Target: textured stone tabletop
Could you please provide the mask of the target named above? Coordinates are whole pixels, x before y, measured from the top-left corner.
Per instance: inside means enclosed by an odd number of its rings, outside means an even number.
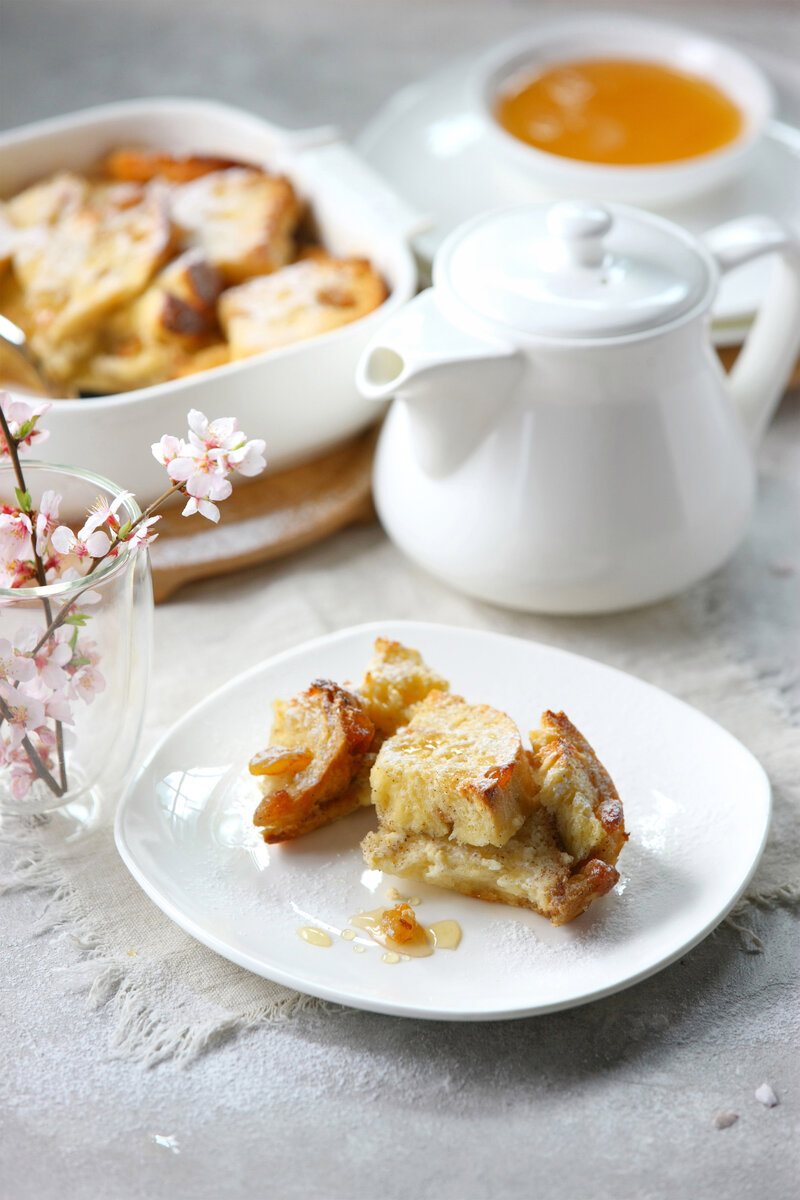
[[[169,1060],[149,1069],[123,1054],[116,1040],[112,987],[88,1000],[90,978],[70,930],[36,933],[48,897],[33,888],[4,895],[0,997],[0,1195],[5,1200],[143,1200],[261,1196],[305,1200],[434,1197],[438,1200],[547,1196],[611,1199],[790,1200],[800,1177],[800,929],[796,907],[752,908],[665,971],[619,995],[572,1011],[520,1021],[464,1025],[404,1020],[346,1010],[300,1012],[281,1024],[261,1024],[215,1045],[183,1069]],[[717,575],[676,600],[639,613],[575,621],[513,615],[458,597],[406,564],[376,525],[354,529],[281,563],[188,590],[156,613],[156,666],[144,750],[188,707],[251,663],[320,633],[368,620],[403,616],[472,625],[545,640],[619,665],[685,696],[731,727],[778,772],[800,709],[800,396],[787,397],[759,452],[760,492],[751,533],[733,561]],[[452,58],[519,29],[549,6],[512,0],[229,0],[214,6],[182,0],[5,0],[0,31],[0,118],[4,127],[110,100],[149,94],[201,95],[228,100],[295,127],[335,120],[352,136],[392,91]],[[800,32],[795,4],[616,5],[671,15],[798,61]],[[748,684],[740,697],[725,695],[724,663]],[[720,676],[700,679],[702,654],[714,644]],[[766,1081],[781,1101],[768,1109],[753,1094]],[[737,1112],[735,1125],[717,1129],[715,1114]],[[761,713],[784,735],[770,741]]]

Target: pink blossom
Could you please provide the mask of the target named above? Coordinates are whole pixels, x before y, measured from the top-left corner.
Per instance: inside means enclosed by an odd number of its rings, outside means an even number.
[[[20,746],[8,746],[5,755],[5,763],[9,768],[11,794],[15,800],[23,800],[37,777],[32,764],[24,748]]]
[[[3,714],[9,725],[8,741],[12,748],[20,744],[24,736],[44,723],[45,711],[43,702],[20,687],[16,688],[6,681],[0,679],[0,696],[9,712]]]
[[[263,455],[265,444],[262,439],[247,440],[246,435],[240,431],[235,418],[219,418],[210,422],[199,410],[191,410],[188,415],[189,430],[187,440],[180,440],[166,435],[151,448],[157,460],[167,466],[168,475],[174,482],[184,484],[183,490],[189,499],[182,513],[187,516],[199,513],[213,521],[219,521],[219,510],[214,502],[226,499],[231,493],[232,487],[227,477],[234,469],[245,475],[257,475],[265,466]]]
[[[152,444],[151,449],[153,454],[157,461],[163,465],[167,466],[181,453],[181,443],[179,439],[171,435],[163,435],[159,442]]]
[[[69,677],[65,668],[70,664],[73,654],[71,646],[64,640],[57,642],[51,637],[40,649],[33,659],[38,677],[47,688],[55,692],[65,687],[69,681]]]
[[[220,520],[220,515],[219,508],[209,500],[190,497],[190,498],[182,511],[182,515],[189,516],[197,513],[216,523]]]
[[[54,491],[48,490],[43,493],[35,524],[37,553],[41,556],[45,554],[47,543],[50,536],[56,527],[62,497]]]
[[[120,521],[118,515],[118,511],[121,505],[132,498],[132,492],[123,492],[109,505],[107,501],[100,497],[96,500],[89,513],[87,519],[78,536],[84,540],[101,526],[106,525],[115,536],[120,527]]]
[[[43,442],[49,437],[49,431],[37,429],[37,422],[52,406],[50,402],[41,402],[32,404],[15,397],[6,391],[0,391],[0,404],[12,435],[14,439],[20,438],[18,448],[20,452],[25,452],[34,441]],[[9,449],[2,431],[0,429],[0,458],[9,455]]]
[[[159,535],[156,533],[152,532],[152,528],[161,518],[160,514],[149,518],[143,521],[132,530],[123,540],[127,543],[136,547],[150,545]]]
[[[244,476],[254,476],[262,472],[267,464],[263,454],[266,445],[263,439],[255,439],[245,442],[242,446],[227,453],[227,460],[231,466]]]
[[[6,577],[15,575],[19,563],[32,558],[32,524],[28,515],[18,510],[11,510],[0,513],[0,559],[3,573]]]
[[[98,559],[104,557],[108,553],[111,543],[107,535],[101,530],[90,531],[87,536],[84,532],[85,527],[76,535],[74,531],[68,527],[63,525],[57,527],[51,535],[51,544],[58,553],[64,555],[74,555],[80,559],[87,558]]]
[[[8,639],[2,638],[0,642],[0,679],[4,680],[13,679],[19,682],[27,682],[34,678],[36,669],[32,660],[19,652],[19,641],[16,648],[12,646]]]
[[[70,689],[70,697],[79,698],[86,704],[91,704],[96,695],[104,691],[106,686],[105,679],[95,665],[90,663],[80,667],[71,680]]]
[[[53,720],[68,724],[73,724],[74,722],[71,705],[64,692],[58,691],[53,693],[45,702],[45,710],[47,717]]]

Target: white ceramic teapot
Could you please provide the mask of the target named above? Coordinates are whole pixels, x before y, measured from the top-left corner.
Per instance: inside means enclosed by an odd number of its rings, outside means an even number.
[[[651,602],[681,590],[718,567],[733,552],[746,530],[754,498],[756,445],[779,400],[800,346],[800,246],[785,229],[768,217],[748,217],[720,227],[699,242],[673,223],[631,208],[565,200],[551,206],[527,205],[483,215],[457,229],[443,244],[434,263],[434,284],[382,325],[360,359],[356,382],[363,395],[379,400],[396,397],[379,440],[374,479],[377,509],[389,534],[412,559],[462,591],[510,607],[563,614],[608,611]],[[732,373],[726,378],[709,339],[709,312],[721,273],[770,252],[780,256],[770,290]]]

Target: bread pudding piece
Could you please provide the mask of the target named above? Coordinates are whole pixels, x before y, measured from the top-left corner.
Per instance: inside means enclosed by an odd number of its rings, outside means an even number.
[[[326,681],[319,681],[287,703],[277,700],[269,747],[252,758],[249,771],[258,777],[264,797],[253,820],[263,827],[266,841],[287,840],[372,803],[370,775],[387,730],[407,721],[414,708],[435,683],[447,688],[447,682],[426,667],[418,652],[386,639],[376,640],[374,655],[359,691],[349,691]]]
[[[554,926],[566,923],[582,913],[592,901],[607,893],[619,879],[614,866],[596,859],[578,865],[564,849],[557,835],[554,819],[546,808],[540,807],[531,814],[518,832],[501,847],[468,845],[443,837],[433,838],[423,834],[393,830],[384,826],[366,835],[361,844],[366,865],[393,875],[413,878],[477,898],[531,909],[548,918]]]
[[[293,234],[302,213],[302,206],[289,180],[281,176],[273,176],[256,168],[235,167],[208,174],[173,189],[171,205],[173,219],[191,245],[199,247],[209,262],[220,271],[227,284],[238,284],[252,276],[268,274],[290,262],[295,251]]]
[[[595,858],[614,865],[628,836],[625,831],[622,805],[613,781],[588,742],[563,712],[546,711],[542,716],[541,728],[530,733],[533,750],[532,758],[541,803],[554,817],[559,839],[572,858],[580,863]]]
[[[64,213],[76,211],[82,207],[89,193],[89,183],[84,177],[65,171],[59,172],[36,184],[21,191],[2,205],[2,212],[7,221],[18,230],[55,224]]]
[[[13,256],[13,270],[19,282],[33,327],[31,343],[51,373],[51,358],[70,341],[95,336],[103,319],[112,311],[138,296],[167,257],[172,239],[164,191],[152,184],[136,203],[120,207],[115,204],[89,204],[63,214],[55,225],[35,229],[36,236],[22,241]]]
[[[460,697],[433,690],[417,708],[409,724],[383,743],[370,776],[374,803],[383,828],[478,846],[502,846],[517,832],[531,812],[537,791],[529,759],[516,725],[507,715],[486,705],[469,705]]]
[[[220,319],[235,360],[291,344],[346,325],[368,314],[386,300],[387,292],[384,282],[365,259],[332,257],[320,251],[269,276],[254,279],[223,294],[219,307]]]
[[[361,842],[365,860],[371,868],[449,888],[473,897],[531,908],[558,925],[570,921],[612,888],[620,877],[614,865],[625,839],[622,806],[612,781],[586,740],[564,714],[543,713],[541,729],[530,734],[535,750],[526,755],[530,768],[526,819],[501,845],[487,843],[456,828],[436,830],[436,818],[446,813],[435,797],[439,774],[431,761],[437,745],[450,746],[450,729],[437,710],[433,692],[407,727],[383,745],[371,778],[382,823]],[[472,765],[480,762],[480,724],[470,719],[458,727],[471,730],[476,725]],[[391,762],[394,773],[381,781],[382,760]],[[470,747],[455,745],[456,754],[470,762]],[[378,783],[389,792],[386,805],[377,800]],[[415,800],[426,805],[422,818],[414,807]],[[483,815],[474,795],[466,800]],[[425,773],[430,777],[430,792],[425,793]],[[476,713],[486,706],[466,706]],[[410,737],[421,718],[419,733]],[[525,795],[519,807],[525,812]]]
[[[190,372],[197,354],[220,340],[215,306],[222,284],[219,274],[203,257],[199,250],[186,252],[167,265],[133,303],[113,314],[99,332],[94,352],[77,373],[78,388],[85,393],[120,392],[151,385]]]
[[[216,303],[222,288],[221,274],[206,260],[201,250],[195,249],[186,252],[171,262],[157,277],[132,307],[130,314],[130,324],[143,343],[156,342],[170,342],[189,350],[198,349],[220,333],[216,313]]]
[[[254,824],[261,828],[264,841],[271,843],[292,839],[356,809],[364,800],[364,788],[356,780],[376,730],[354,696],[331,681],[317,680],[306,690],[288,702],[276,701],[270,746],[286,753],[270,761],[259,755],[250,762],[250,772],[258,778],[263,797],[254,815]],[[292,759],[290,750],[303,751]]]
[[[375,641],[374,654],[357,693],[365,711],[381,734],[389,736],[410,721],[417,707],[434,688],[443,693],[449,689],[448,682],[425,664],[419,652],[396,641],[380,638]]]

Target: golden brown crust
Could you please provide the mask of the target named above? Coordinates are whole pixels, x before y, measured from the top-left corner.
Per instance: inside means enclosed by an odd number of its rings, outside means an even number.
[[[158,176],[172,183],[185,183],[214,172],[241,165],[237,160],[219,157],[198,155],[176,156],[140,147],[123,147],[114,151],[105,159],[102,170],[107,177],[122,182],[145,183]]]
[[[551,911],[547,914],[552,924],[558,926],[567,923],[584,912],[593,901],[605,895],[615,886],[619,879],[619,873],[615,867],[598,859],[592,859],[585,863],[567,879],[562,890],[556,890],[551,895]]]
[[[448,682],[425,664],[419,652],[394,640],[379,638],[375,642],[373,655],[357,693],[366,712],[382,735],[389,736],[409,723],[419,705],[434,688],[444,693],[449,690]]]
[[[234,360],[277,349],[341,327],[363,317],[375,309],[386,299],[387,290],[383,281],[366,260],[358,258],[336,258],[320,252],[267,275],[263,274],[225,292],[219,306],[220,320],[229,342]]]
[[[449,888],[479,899],[533,909],[558,926],[572,920],[614,887],[620,876],[613,865],[626,838],[621,803],[614,784],[588,742],[563,713],[545,712],[541,728],[530,735],[535,750],[527,756],[531,769],[525,822],[503,841],[454,836],[454,830],[419,819],[414,806],[375,802],[381,821],[379,829],[367,835],[361,845],[369,867]],[[428,717],[419,744],[433,749],[448,727],[437,693],[432,692],[409,726],[383,747],[398,747],[395,776],[388,783],[400,799],[408,788],[415,797],[427,784],[418,780],[416,758],[405,745],[421,714]],[[462,781],[458,789],[473,812],[489,811],[509,781],[509,764],[499,761],[480,778]],[[483,706],[469,706],[470,716],[485,711],[474,723],[473,766],[479,762],[477,747],[490,710]],[[464,704],[456,697],[444,697],[449,706]],[[435,814],[444,811],[441,801],[432,806]],[[379,756],[373,785],[382,762]]]
[[[549,710],[542,714],[540,730],[531,731],[532,762],[540,788],[540,799],[556,816],[562,838],[569,851],[579,860],[599,859],[614,864],[628,836],[624,827],[623,807],[614,783],[589,742],[563,712],[555,713]]]
[[[299,836],[355,809],[361,803],[357,788],[352,787],[374,735],[374,726],[364,713],[355,697],[331,681],[318,680],[287,703],[277,702],[270,742],[274,746],[308,748],[313,756],[308,767],[293,775],[263,776],[259,782],[265,795],[254,814],[254,823],[262,829],[265,842],[279,842]]]
[[[236,167],[206,175],[174,189],[171,196],[171,211],[174,222],[192,245],[199,247],[210,263],[219,270],[227,284],[239,284],[255,276],[267,275],[290,263],[294,253],[294,231],[301,217],[302,206],[290,181],[285,176],[274,176],[254,168]]]
[[[504,713],[487,705],[470,705],[462,698],[434,689],[416,706],[411,722],[383,743],[371,776],[374,802],[382,825],[399,830],[409,830],[473,845],[503,845],[521,826],[531,810],[536,790],[528,758],[515,723]]]

